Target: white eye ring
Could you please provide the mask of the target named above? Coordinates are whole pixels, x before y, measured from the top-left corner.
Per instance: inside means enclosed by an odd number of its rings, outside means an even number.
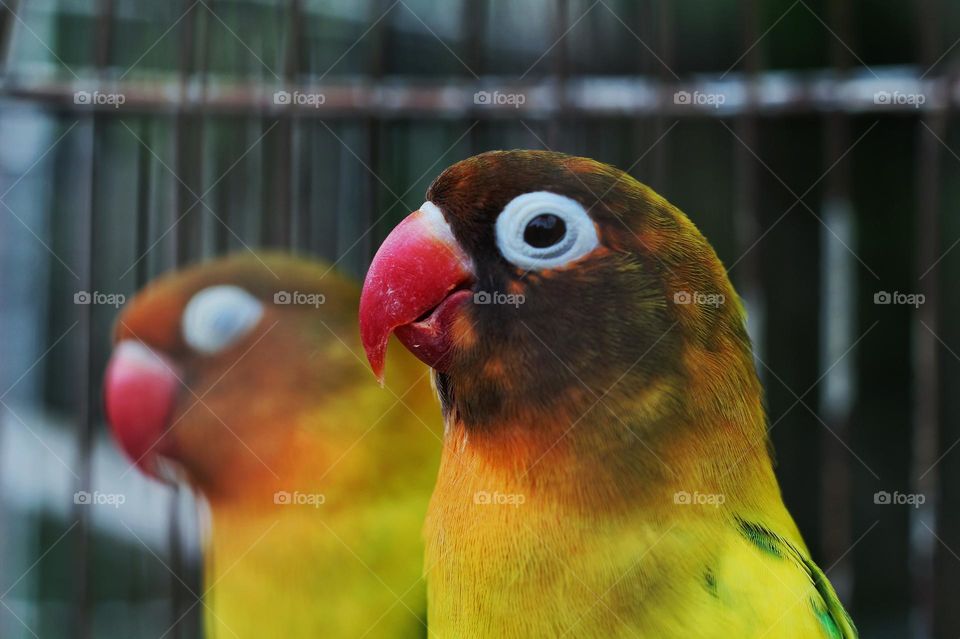
[[[537,191],[519,195],[508,203],[496,220],[496,239],[498,247],[503,257],[518,267],[530,270],[555,268],[563,266],[593,251],[599,244],[596,226],[584,208],[573,199],[548,191]],[[534,218],[545,214],[551,214],[561,219],[565,225],[566,233],[557,243],[544,247],[536,247],[527,243],[524,238],[526,227]]]
[[[263,313],[263,307],[260,301],[242,288],[230,285],[217,285],[202,290],[194,295],[186,306],[181,321],[181,330],[184,339],[189,346],[200,353],[207,355],[217,353],[246,335],[259,321]]]

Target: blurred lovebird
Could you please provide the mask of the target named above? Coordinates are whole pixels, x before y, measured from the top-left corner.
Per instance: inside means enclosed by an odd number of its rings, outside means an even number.
[[[205,549],[204,620],[209,637],[426,637],[422,526],[439,459],[441,423],[426,367],[410,355],[389,372],[397,377],[388,394],[370,384],[355,319],[360,287],[317,263],[280,255],[245,255],[207,263],[162,277],[145,288],[125,307],[116,324],[114,352],[104,380],[106,409],[116,440],[138,467],[151,476],[186,480],[208,502],[212,528]]]
[[[771,638],[851,638],[857,633],[824,573],[814,563],[782,499],[768,448],[764,408],[741,303],[712,247],[681,211],[627,174],[596,161],[549,152],[511,151],[485,153],[451,166],[434,181],[421,208],[398,225],[381,246],[368,272],[360,307],[361,336],[374,372],[382,377],[388,338],[393,332],[410,351],[432,366],[447,426],[439,478],[425,523],[430,635],[446,638],[520,637]]]

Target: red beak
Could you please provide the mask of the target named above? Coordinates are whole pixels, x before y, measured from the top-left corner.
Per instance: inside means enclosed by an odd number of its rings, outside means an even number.
[[[432,367],[443,371],[452,343],[452,323],[462,305],[468,302],[472,293],[466,288],[474,279],[471,261],[457,242],[439,209],[428,201],[398,225],[381,245],[368,271],[361,296],[359,319],[362,343],[374,373],[382,384],[387,343],[391,332],[396,332],[397,336],[412,353]]]
[[[117,344],[106,370],[104,388],[106,415],[115,437],[126,454],[146,474],[157,477],[155,458],[172,415],[180,383],[176,368],[169,360],[137,341],[125,340]]]

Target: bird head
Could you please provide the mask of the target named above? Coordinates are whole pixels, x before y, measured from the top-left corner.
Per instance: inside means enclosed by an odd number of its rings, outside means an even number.
[[[167,275],[150,284],[126,306],[115,324],[113,353],[104,378],[105,411],[113,433],[128,457],[145,473],[163,479],[172,470],[209,494],[236,484],[237,477],[264,478],[280,467],[299,418],[340,387],[355,382],[364,372],[352,352],[339,341],[355,342],[354,314],[359,294],[358,287],[322,266],[283,255],[237,256],[206,263]]]
[[[469,158],[445,170],[429,188],[425,204],[399,224],[383,243],[368,270],[360,305],[361,338],[375,374],[382,374],[388,337],[393,332],[407,348],[434,368],[442,403],[465,424],[476,427],[561,410],[574,417],[603,396],[619,397],[645,388],[665,402],[675,400],[679,384],[712,400],[731,376],[754,379],[742,308],[713,249],[683,212],[626,173],[594,160],[545,151],[495,151]]]

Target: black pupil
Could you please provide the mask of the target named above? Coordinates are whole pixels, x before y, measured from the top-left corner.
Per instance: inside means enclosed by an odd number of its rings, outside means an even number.
[[[524,231],[524,241],[531,246],[537,248],[545,248],[556,244],[565,237],[566,229],[565,223],[559,216],[552,214],[541,214],[529,221]]]

